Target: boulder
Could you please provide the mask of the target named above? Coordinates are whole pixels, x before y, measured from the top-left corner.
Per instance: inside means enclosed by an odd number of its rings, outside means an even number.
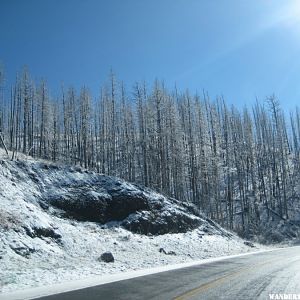
[[[253,243],[248,241],[244,241],[244,244],[249,247],[254,248],[255,247]]]
[[[106,252],[102,253],[99,260],[107,263],[114,262],[114,257],[112,253],[110,252]]]

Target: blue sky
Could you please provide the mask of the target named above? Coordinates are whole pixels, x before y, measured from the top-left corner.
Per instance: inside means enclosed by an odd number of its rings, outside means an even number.
[[[117,75],[130,89],[135,81],[146,81],[151,85],[155,78],[164,80],[167,86],[172,87],[176,84],[182,90],[187,88],[193,91],[207,90],[211,97],[222,94],[228,102],[240,106],[253,103],[256,96],[261,101],[274,92],[284,107],[288,109],[294,107],[300,100],[300,1],[296,0],[123,0],[0,0],[0,60],[5,65],[8,83],[13,81],[16,72],[27,64],[34,79],[46,78],[53,95],[58,92],[62,83],[79,87],[84,84],[90,87],[95,96],[99,90],[100,86],[107,78],[111,67]]]

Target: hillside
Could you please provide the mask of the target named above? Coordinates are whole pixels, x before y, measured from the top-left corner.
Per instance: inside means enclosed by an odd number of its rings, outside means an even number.
[[[0,267],[0,286],[2,292],[42,285],[47,285],[97,275],[122,272],[181,262],[242,252],[253,251],[254,244],[247,243],[210,220],[202,216],[193,205],[181,203],[177,200],[165,197],[152,191],[116,178],[89,172],[77,167],[61,167],[52,164],[30,160],[9,161],[3,158],[0,162]],[[113,263],[103,262],[99,256],[106,251],[112,252],[114,259]]]

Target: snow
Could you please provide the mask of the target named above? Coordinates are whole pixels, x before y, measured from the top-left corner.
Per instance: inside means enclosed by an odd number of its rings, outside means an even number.
[[[66,292],[105,284],[139,277],[183,268],[202,265],[233,258],[266,252],[281,250],[283,248],[279,248],[275,249],[263,250],[234,255],[230,255],[221,257],[204,259],[190,262],[169,265],[135,271],[125,272],[111,275],[97,276],[90,277],[80,280],[71,281],[53,285],[36,288],[31,288],[20,291],[2,294],[1,300],[6,300],[33,299],[45,296],[57,294]]]
[[[45,186],[53,186],[48,192],[56,193],[54,186],[58,184],[63,188],[72,187],[76,181],[81,180],[87,187],[96,180],[98,175],[90,172],[76,171],[69,167],[59,170],[54,167],[50,169],[44,168],[41,162],[29,161],[13,162],[3,159],[0,164],[0,299],[9,292],[61,283],[81,280],[95,276],[103,278],[109,275],[148,269],[186,263],[192,263],[203,259],[249,252],[255,249],[245,245],[243,240],[232,234],[224,235],[224,230],[217,231],[207,230],[210,225],[206,223],[194,230],[184,233],[168,234],[153,236],[135,234],[119,226],[117,222],[110,222],[104,226],[91,222],[81,222],[61,217],[59,210],[52,207],[44,209],[38,204]],[[100,254],[107,251],[113,252],[115,263],[106,263],[99,261]],[[137,189],[134,185],[124,182],[120,188],[133,192]],[[103,185],[112,185],[113,178],[103,179]],[[167,252],[175,251],[176,255],[169,255],[159,252],[161,247]],[[158,193],[151,193],[151,197],[158,200],[162,198]],[[90,191],[96,198],[98,192],[107,195],[105,190],[96,192]],[[170,210],[179,208],[173,207],[170,201]],[[36,176],[40,180],[34,185]],[[259,244],[256,249],[262,248]]]

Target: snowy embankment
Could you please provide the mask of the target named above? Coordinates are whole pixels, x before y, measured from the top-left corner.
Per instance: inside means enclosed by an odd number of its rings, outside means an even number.
[[[0,163],[0,287],[1,293],[27,288],[76,280],[98,275],[113,274],[127,271],[187,262],[207,258],[248,252],[257,249],[257,245],[247,244],[241,239],[200,215],[192,205],[181,205],[178,201],[164,197],[152,191],[123,181],[118,179],[71,167],[58,167],[47,163],[32,161],[10,161],[4,158]],[[109,250],[114,256],[115,261],[111,263],[101,262],[100,255]]]

